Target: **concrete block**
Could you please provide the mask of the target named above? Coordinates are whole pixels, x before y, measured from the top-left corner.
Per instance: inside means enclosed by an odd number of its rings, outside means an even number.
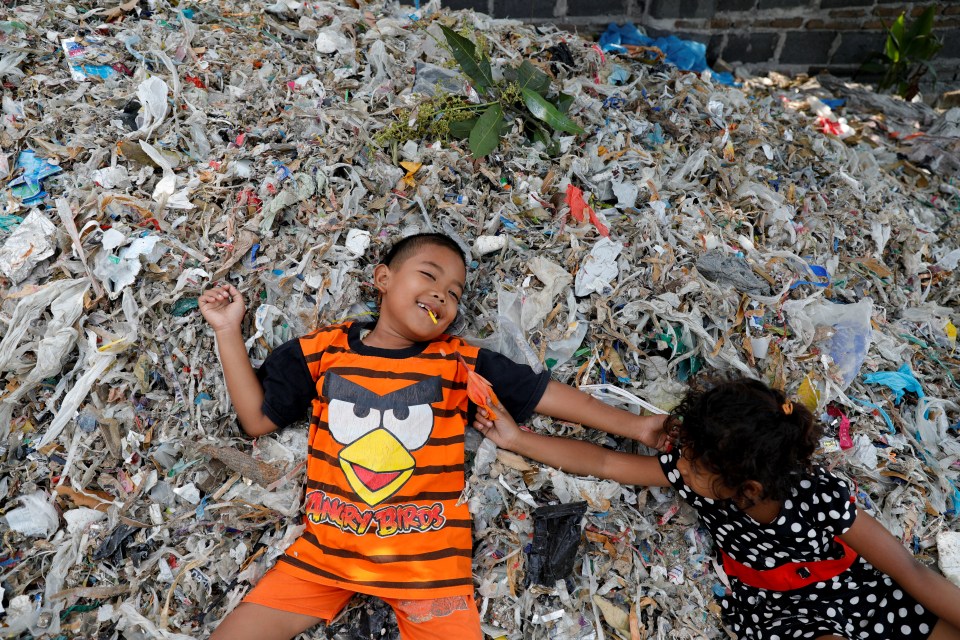
[[[651,0],[649,7],[650,16],[656,18],[712,18],[716,11],[716,0]]]
[[[754,28],[762,28],[782,30],[787,29],[794,29],[802,26],[804,22],[804,18],[797,16],[792,17],[781,17],[754,21]]]
[[[895,18],[902,13],[905,13],[909,15],[910,7],[903,6],[901,2],[894,3],[901,6],[879,6],[884,4],[881,2],[873,11],[874,15],[886,17],[891,17]]]
[[[716,5],[716,10],[719,14],[721,12],[740,11],[750,11],[756,6],[756,0],[717,0]]]
[[[856,7],[873,6],[875,0],[821,0],[820,5],[821,9],[845,8],[852,7]]]
[[[724,39],[724,35],[719,33],[715,33],[711,35],[707,44],[706,58],[709,65],[713,66],[717,60],[717,59],[722,57],[722,51]]]
[[[804,32],[799,31],[788,33],[778,61],[782,64],[826,64],[829,59],[829,51],[836,35],[834,32],[816,31]]]
[[[827,20],[811,19],[806,22],[806,29],[811,30],[842,31],[860,30],[864,28],[863,24],[859,21],[855,19],[851,20],[831,19]]]
[[[873,52],[882,53],[886,38],[886,34],[881,32],[870,32],[862,31],[842,34],[840,44],[831,59],[831,64],[843,64],[858,65],[864,62]]]
[[[762,11],[772,9],[786,9],[805,8],[811,5],[811,0],[759,0],[757,10]]]
[[[555,17],[554,12],[555,0],[494,0],[494,16],[501,18],[527,19],[536,18],[545,18],[550,19]]]
[[[707,44],[711,38],[711,34],[703,32],[687,32],[675,29],[659,29],[652,27],[645,27],[646,35],[653,38],[662,37],[673,35],[681,39],[697,41]]]
[[[729,63],[747,63],[764,62],[772,60],[780,34],[772,33],[744,33],[736,34],[730,33],[727,38],[727,42],[723,52],[723,59]]]
[[[488,0],[442,0],[441,5],[446,8],[457,10],[464,9],[487,13],[489,10]]]
[[[844,8],[840,9],[834,9],[829,11],[831,18],[862,18],[868,15],[867,10],[862,8]]]
[[[934,34],[939,38],[944,45],[936,55],[934,60],[941,59],[960,58],[960,29],[950,29],[946,30],[934,30]]]
[[[626,10],[626,0],[567,0],[567,16],[620,16],[625,14]]]

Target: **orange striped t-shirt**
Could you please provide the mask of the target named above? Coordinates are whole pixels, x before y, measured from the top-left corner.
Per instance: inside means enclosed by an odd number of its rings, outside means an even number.
[[[264,362],[265,413],[282,427],[292,397],[303,397],[308,384],[312,386],[304,533],[279,560],[276,568],[301,578],[384,597],[432,598],[473,593],[471,518],[466,504],[457,504],[464,488],[464,437],[467,418],[466,372],[458,361],[457,353],[494,384],[494,390],[507,409],[522,419],[529,415],[540,399],[550,376],[448,335],[398,351],[375,348],[362,344],[359,323],[328,326],[299,339],[290,349],[295,356]]]

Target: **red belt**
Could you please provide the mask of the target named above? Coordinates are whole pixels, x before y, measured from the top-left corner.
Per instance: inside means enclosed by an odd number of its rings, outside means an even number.
[[[849,568],[857,558],[857,552],[836,536],[835,541],[840,544],[845,553],[841,558],[806,562],[796,562],[788,563],[772,569],[762,570],[753,569],[735,560],[721,550],[724,571],[730,576],[735,577],[748,586],[775,591],[786,591],[798,589],[814,583],[830,579],[839,575]]]

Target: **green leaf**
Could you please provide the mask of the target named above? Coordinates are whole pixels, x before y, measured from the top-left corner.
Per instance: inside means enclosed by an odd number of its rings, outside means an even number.
[[[449,131],[451,136],[458,139],[462,139],[467,138],[478,121],[479,117],[474,117],[469,119],[456,121],[450,121],[449,126]]]
[[[481,115],[470,133],[469,140],[469,146],[475,159],[484,157],[497,147],[500,137],[500,126],[504,113],[500,104],[494,104]]]
[[[936,53],[944,45],[935,38],[927,36],[921,36],[907,43],[906,49],[903,56],[908,59],[928,60],[933,57]]]
[[[562,131],[573,134],[581,134],[586,132],[580,126],[559,111],[541,95],[529,89],[523,89],[522,94],[524,102],[532,115],[536,118],[544,122],[555,130]]]
[[[556,100],[555,105],[560,112],[566,114],[570,108],[573,104],[575,100],[574,96],[560,92]]]
[[[912,23],[906,37],[908,43],[917,38],[930,35],[933,27],[936,10],[936,5],[931,5]]]
[[[889,31],[891,36],[894,38],[898,49],[902,48],[904,42],[905,30],[905,14],[901,13],[899,17],[894,22]]]
[[[543,94],[549,90],[550,86],[550,78],[528,60],[524,60],[517,69],[517,81],[521,89],[529,88],[538,93]]]
[[[545,129],[541,124],[537,123],[535,129],[530,137],[534,143],[539,142],[543,143],[546,153],[551,156],[556,156],[559,152],[559,145],[550,132]]]
[[[890,61],[895,63],[899,61],[900,54],[897,42],[892,35],[887,38],[885,46],[885,54]]]
[[[441,24],[441,28],[453,55],[463,71],[474,83],[481,92],[486,92],[494,83],[489,60],[482,56],[478,57],[474,43]]]

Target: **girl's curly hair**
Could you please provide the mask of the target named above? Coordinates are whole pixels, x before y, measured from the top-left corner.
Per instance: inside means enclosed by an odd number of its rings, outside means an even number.
[[[676,443],[693,464],[708,472],[716,474],[723,485],[736,491],[734,501],[743,501],[747,481],[757,481],[763,486],[762,498],[782,500],[788,497],[803,472],[810,470],[812,453],[816,450],[823,429],[809,410],[799,403],[790,403],[784,394],[755,379],[709,380],[705,385],[691,389],[671,414],[668,424],[673,424],[672,434]]]

